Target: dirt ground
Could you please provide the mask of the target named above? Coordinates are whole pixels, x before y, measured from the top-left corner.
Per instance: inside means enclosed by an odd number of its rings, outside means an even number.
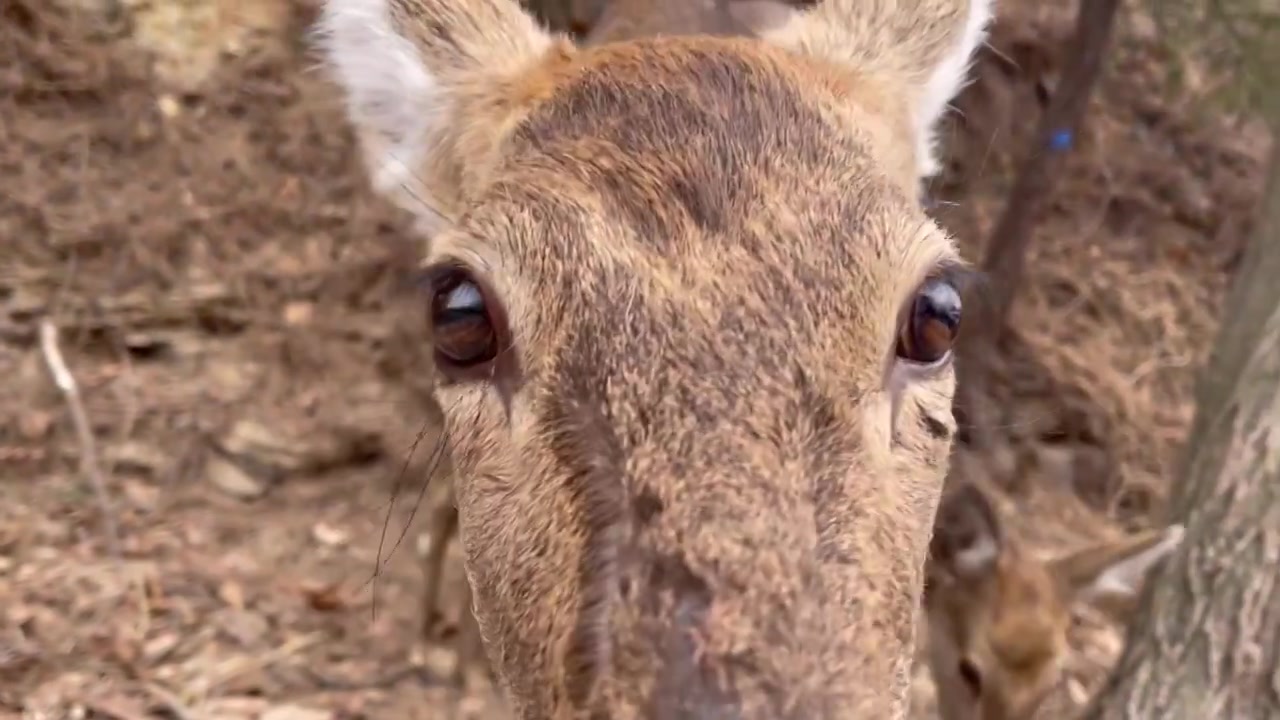
[[[421,486],[431,431],[415,398],[414,332],[395,321],[405,266],[415,247],[403,218],[370,195],[337,101],[304,41],[316,0],[0,0],[0,378],[0,605],[0,717],[320,720],[362,718],[501,718],[501,704],[486,690],[462,695],[440,682],[453,659],[448,648],[417,648],[419,574],[413,547],[425,521],[413,515]],[[1130,15],[1111,72],[1034,242],[1027,285],[1015,311],[1013,336],[995,363],[1001,380],[992,396],[1000,443],[982,457],[961,448],[956,472],[998,484],[1035,541],[1052,550],[1093,534],[1157,523],[1188,423],[1195,372],[1207,353],[1223,291],[1247,232],[1267,139],[1254,125],[1199,109],[1198,85],[1167,91],[1160,69],[1183,58],[1159,48],[1150,23]],[[1071,28],[1069,3],[1009,0],[951,132],[952,161],[937,187],[941,217],[975,258],[1060,62],[1055,49]],[[67,403],[51,379],[38,329],[51,321],[91,422],[120,548],[116,560]],[[1115,628],[1083,638],[1073,670],[1090,686],[1118,648]]]

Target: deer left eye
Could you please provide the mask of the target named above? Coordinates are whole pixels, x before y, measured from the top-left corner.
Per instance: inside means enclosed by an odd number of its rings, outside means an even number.
[[[941,279],[930,279],[919,288],[899,331],[896,354],[900,358],[917,364],[928,365],[942,362],[949,356],[958,337],[962,314],[962,305],[959,291],[948,281]]]

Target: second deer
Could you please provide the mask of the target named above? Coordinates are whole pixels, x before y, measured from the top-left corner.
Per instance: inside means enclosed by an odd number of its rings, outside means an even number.
[[[1178,524],[1110,541],[1099,542],[1056,557],[1041,557],[1031,552],[1019,537],[1007,530],[987,494],[976,485],[965,484],[948,493],[941,503],[931,547],[925,603],[928,628],[929,665],[937,690],[939,712],[943,720],[1069,720],[1074,710],[1067,695],[1055,692],[1062,677],[1073,611],[1083,603],[1132,599],[1140,589],[1147,571],[1181,544],[1184,529]]]

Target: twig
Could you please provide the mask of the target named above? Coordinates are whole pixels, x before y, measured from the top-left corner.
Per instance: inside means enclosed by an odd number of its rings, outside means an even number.
[[[297,668],[304,674],[320,689],[334,691],[343,691],[385,689],[392,687],[409,678],[417,677],[423,685],[431,687],[443,687],[445,683],[433,675],[429,669],[413,664],[409,664],[373,678],[352,680],[332,678],[307,665],[302,665]]]
[[[179,720],[196,720],[199,716],[186,706],[179,697],[159,684],[147,681],[144,686],[147,691]]]
[[[55,384],[63,395],[69,407],[80,447],[80,464],[82,473],[91,485],[100,507],[110,553],[117,562],[122,558],[118,528],[112,509],[105,482],[99,463],[93,432],[83,404],[77,383],[65,362],[58,343],[58,330],[50,320],[42,320],[40,324],[40,345],[44,360]]]

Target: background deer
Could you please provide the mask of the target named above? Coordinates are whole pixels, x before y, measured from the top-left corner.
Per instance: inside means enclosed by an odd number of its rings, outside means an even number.
[[[486,651],[519,717],[806,718],[903,716],[926,549],[953,435],[951,350],[959,329],[962,265],[950,240],[916,204],[920,179],[933,170],[932,127],[959,86],[991,12],[986,0],[829,0],[809,10],[728,6],[755,39],[668,37],[605,44],[582,50],[545,32],[511,0],[328,0],[322,20],[327,57],[345,91],[376,187],[415,214],[433,242],[421,265],[465,559]]]
[[[1077,709],[1065,693],[1054,693],[1061,679],[1074,609],[1080,604],[1133,599],[1149,569],[1179,546],[1184,532],[1179,524],[1118,539],[1094,543],[1068,554],[1050,558],[1036,556],[1003,523],[987,495],[976,485],[966,483],[947,493],[940,506],[928,566],[928,583],[925,594],[930,671],[936,683],[939,713],[944,720],[1065,720]]]
[[[427,501],[429,524],[422,561],[423,577],[421,616],[423,639],[429,643],[439,640],[443,620],[441,594],[444,584],[446,562],[450,545],[456,537],[458,518],[452,486],[448,477],[440,477],[428,491]],[[470,586],[464,581],[458,585],[463,595],[453,644],[456,651],[456,663],[450,680],[458,685],[464,684],[471,669],[486,669],[480,633],[472,609]]]

